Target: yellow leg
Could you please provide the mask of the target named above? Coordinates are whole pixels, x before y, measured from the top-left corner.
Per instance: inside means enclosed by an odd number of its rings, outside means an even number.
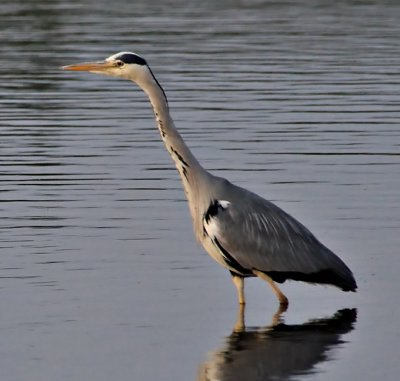
[[[245,304],[239,304],[239,309],[237,315],[237,319],[234,327],[233,332],[244,332],[245,330]]]
[[[277,297],[279,301],[282,306],[286,306],[290,303],[289,302],[287,298],[281,291],[275,283],[269,276],[264,273],[257,270],[252,270],[255,275],[268,282]]]
[[[237,289],[239,303],[240,305],[244,305],[245,304],[244,285],[244,278],[237,275],[231,274],[232,276],[232,280]]]

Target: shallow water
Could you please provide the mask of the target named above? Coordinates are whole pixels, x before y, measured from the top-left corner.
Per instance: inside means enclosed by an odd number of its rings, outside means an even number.
[[[2,1],[1,16],[0,72],[2,76],[0,126],[0,293],[2,304],[0,315],[0,372],[2,380],[174,380],[235,379],[358,380],[396,380],[400,371],[399,355],[398,298],[400,203],[400,81],[399,64],[400,6],[394,2],[338,1],[333,6],[321,1],[288,1],[156,2],[63,2],[33,1]],[[248,302],[245,319],[247,330],[232,332],[237,318],[236,293],[225,270],[217,266],[194,241],[184,195],[176,171],[159,138],[147,98],[130,83],[86,74],[61,72],[60,66],[81,61],[99,60],[124,49],[144,55],[167,92],[174,119],[185,140],[205,167],[270,199],[303,222],[353,269],[360,287],[357,294],[346,294],[334,289],[289,282],[281,287],[291,300],[290,309],[277,319],[275,297],[262,281],[248,280],[246,286]]]

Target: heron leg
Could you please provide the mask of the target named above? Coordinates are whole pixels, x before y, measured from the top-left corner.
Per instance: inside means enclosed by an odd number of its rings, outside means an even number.
[[[244,278],[236,274],[231,272],[232,280],[237,290],[239,303],[240,305],[244,305],[245,304],[244,285]]]
[[[278,310],[275,313],[272,318],[271,326],[276,326],[284,322],[283,317],[284,312],[286,312],[288,308],[288,304],[279,304]]]
[[[239,304],[239,310],[238,310],[236,322],[233,329],[233,332],[239,333],[240,332],[244,332],[245,330],[245,304]]]
[[[275,283],[271,277],[270,277],[266,274],[260,271],[253,269],[253,273],[257,276],[264,280],[268,282],[279,301],[282,306],[287,306],[289,303],[288,298],[286,297]]]

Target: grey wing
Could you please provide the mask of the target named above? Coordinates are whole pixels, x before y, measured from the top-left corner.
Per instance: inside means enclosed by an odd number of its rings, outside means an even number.
[[[232,188],[228,199],[215,201],[210,207],[204,217],[203,223],[205,231],[210,237],[228,264],[240,274],[249,275],[253,269],[267,273],[276,281],[282,282],[288,279],[294,279],[317,283],[333,284],[345,290],[354,290],[356,286],[354,278],[348,267],[331,251],[316,239],[314,235],[302,224],[274,204],[256,195],[241,188],[229,184]]]

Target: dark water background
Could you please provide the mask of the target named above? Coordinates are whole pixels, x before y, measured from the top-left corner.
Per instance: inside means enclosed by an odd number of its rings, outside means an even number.
[[[3,1],[0,6],[0,105],[0,379],[6,381],[37,380],[270,380],[397,380],[400,372],[399,284],[400,174],[400,4],[394,1],[121,1],[24,1]],[[185,140],[205,167],[270,199],[303,222],[353,269],[359,285],[358,294],[345,294],[335,289],[290,283],[281,287],[292,302],[281,325],[271,327],[277,301],[262,281],[247,281],[246,332],[232,333],[237,314],[236,293],[225,270],[217,266],[194,241],[184,195],[177,174],[159,138],[147,98],[131,83],[85,74],[61,72],[59,66],[82,61],[99,60],[124,49],[144,55],[167,92],[174,119]]]

